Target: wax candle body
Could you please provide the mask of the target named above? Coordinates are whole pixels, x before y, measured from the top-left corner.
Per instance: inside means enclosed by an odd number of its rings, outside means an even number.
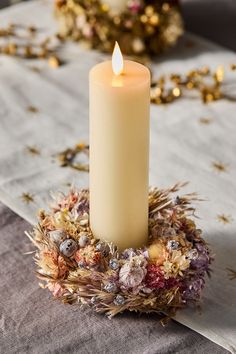
[[[117,76],[113,74],[111,61],[96,65],[90,72],[90,225],[95,237],[114,243],[118,246],[120,250],[130,247],[139,247],[146,243],[148,235],[148,180],[149,158],[149,116],[150,94],[150,74],[148,69],[142,65],[131,61],[124,61],[124,74]]]

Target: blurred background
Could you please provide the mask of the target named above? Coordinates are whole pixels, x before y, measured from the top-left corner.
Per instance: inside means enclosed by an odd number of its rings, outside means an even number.
[[[236,51],[236,0],[182,0],[180,1],[185,24],[187,30],[216,42],[226,47]],[[0,0],[0,8],[1,8],[24,1],[32,1],[30,0]]]

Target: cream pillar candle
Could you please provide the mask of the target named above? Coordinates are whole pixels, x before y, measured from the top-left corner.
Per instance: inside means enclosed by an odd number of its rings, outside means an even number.
[[[131,247],[139,247],[146,243],[148,235],[148,191],[149,185],[148,180],[149,158],[149,116],[150,94],[150,73],[146,67],[133,61],[124,61],[124,67],[122,72],[123,60],[117,46],[113,56],[113,61],[108,61],[98,64],[90,70],[90,195],[90,225],[95,237],[114,243],[118,246],[120,250]]]

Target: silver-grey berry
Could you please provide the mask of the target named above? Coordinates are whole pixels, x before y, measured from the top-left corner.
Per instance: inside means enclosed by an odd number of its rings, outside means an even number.
[[[104,286],[104,290],[110,293],[115,292],[117,291],[117,287],[115,283],[110,282],[108,283]]]
[[[179,242],[174,240],[169,240],[167,244],[167,248],[170,250],[177,250],[179,247]]]
[[[82,248],[86,247],[90,242],[89,238],[86,233],[83,233],[82,235],[82,232],[80,237],[79,240],[79,246]]]
[[[119,268],[119,261],[118,260],[114,258],[115,259],[111,259],[109,262],[109,265],[111,269],[115,270]]]
[[[125,302],[125,298],[123,296],[118,294],[115,298],[113,302],[115,305],[119,306],[124,304]]]
[[[60,229],[59,230],[55,230],[51,231],[48,233],[50,240],[57,244],[59,244],[63,242],[66,238],[67,236],[64,230]]]
[[[78,245],[77,242],[72,239],[67,239],[61,243],[60,246],[60,251],[63,255],[67,257],[71,257],[77,250],[78,249]]]

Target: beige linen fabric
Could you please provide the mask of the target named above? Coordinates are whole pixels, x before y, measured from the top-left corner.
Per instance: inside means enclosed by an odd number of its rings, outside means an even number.
[[[235,201],[236,173],[235,152],[236,143],[235,134],[236,125],[235,114],[236,103],[223,100],[206,105],[191,93],[189,98],[180,99],[173,104],[165,106],[151,106],[151,142],[150,165],[150,185],[164,187],[170,186],[178,181],[192,181],[185,191],[198,191],[207,201],[198,206],[199,225],[204,231],[205,237],[216,255],[212,278],[207,284],[204,294],[201,315],[191,309],[178,315],[177,320],[231,351],[236,353],[236,306],[236,280],[230,280],[227,268],[236,270],[235,251],[236,246],[235,227]],[[91,67],[106,57],[96,51],[86,51],[79,45],[68,43],[61,50],[61,55],[67,63],[55,71],[44,62],[38,63],[0,56],[0,200],[30,223],[34,223],[37,209],[47,205],[50,191],[65,190],[67,182],[72,182],[79,187],[88,187],[88,174],[59,167],[55,154],[82,141],[88,142],[88,72]],[[234,53],[196,37],[186,35],[175,49],[159,58],[153,66],[156,75],[173,72],[185,72],[190,69],[207,65],[213,68],[220,64],[229,64],[236,61],[236,57]],[[41,36],[55,32],[56,24],[52,18],[51,1],[40,0],[18,5],[1,11],[0,16],[1,25],[13,22],[38,25],[41,29]],[[25,147],[33,145],[40,149],[41,153],[38,157],[30,155]],[[213,167],[213,162],[223,162],[227,167],[226,172],[217,172]],[[24,203],[21,197],[22,193],[30,193],[34,195],[34,202],[29,204]],[[217,217],[222,214],[228,216],[229,224],[222,224]],[[202,117],[210,117],[211,123],[207,125],[199,123]],[[37,114],[27,111],[27,106],[35,106],[38,110]],[[227,82],[236,88],[232,81],[234,73],[230,73]],[[185,42],[190,39],[195,43],[191,49]],[[39,73],[31,69],[36,65],[42,69]]]

